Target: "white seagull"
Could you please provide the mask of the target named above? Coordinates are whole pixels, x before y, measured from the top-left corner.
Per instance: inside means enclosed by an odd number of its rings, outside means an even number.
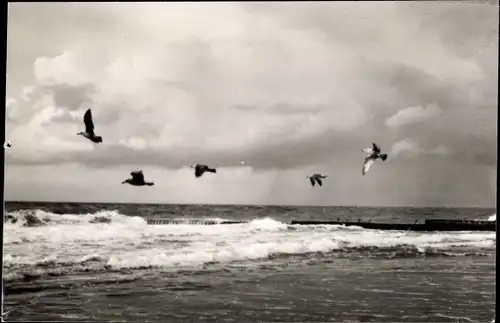
[[[367,148],[361,150],[366,153],[367,153],[371,154],[370,155],[366,157],[363,166],[362,171],[362,175],[364,175],[367,173],[371,166],[375,161],[375,160],[379,158],[384,162],[387,158],[387,154],[382,154],[380,148],[375,144],[377,143],[373,143],[373,148]]]

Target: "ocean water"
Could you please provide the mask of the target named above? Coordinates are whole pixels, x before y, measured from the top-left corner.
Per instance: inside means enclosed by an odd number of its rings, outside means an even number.
[[[427,233],[400,231],[381,231],[339,226],[293,226],[286,223],[291,220],[371,220],[375,222],[413,222],[433,218],[464,219],[489,219],[495,213],[495,209],[321,207],[188,205],[97,204],[7,202],[4,232],[4,310],[8,312],[7,321],[33,320],[74,321],[92,320],[117,321],[207,322],[491,322],[495,312],[495,232],[443,232]],[[152,226],[145,223],[148,218],[172,218],[176,224]],[[203,225],[209,220],[226,220],[249,221],[242,224],[220,225]]]

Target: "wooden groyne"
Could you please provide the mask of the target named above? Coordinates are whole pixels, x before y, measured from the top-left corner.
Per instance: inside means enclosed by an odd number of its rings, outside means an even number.
[[[388,223],[366,222],[325,221],[323,220],[293,220],[287,223],[293,225],[328,225],[355,226],[367,229],[381,230],[420,231],[496,231],[496,221],[461,220],[434,219],[436,220],[427,220],[423,223],[403,224],[405,223]],[[248,221],[226,221],[195,219],[148,219],[146,224],[153,225],[223,225],[248,223]]]
[[[438,219],[436,220],[427,220],[423,223],[403,224],[405,223],[388,223],[366,222],[354,222],[332,221],[291,221],[290,224],[295,225],[331,225],[354,226],[361,227],[366,229],[385,230],[398,230],[421,231],[496,231],[496,221],[459,220],[450,220]]]
[[[218,225],[237,224],[248,223],[248,221],[222,221],[207,219],[208,220],[200,219],[148,219],[147,222],[148,225]]]

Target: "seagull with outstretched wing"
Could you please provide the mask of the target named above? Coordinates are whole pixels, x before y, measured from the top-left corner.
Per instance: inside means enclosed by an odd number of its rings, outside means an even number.
[[[316,183],[320,186],[324,185],[323,184],[322,179],[326,179],[328,177],[325,175],[317,174],[317,173],[310,176],[307,176],[308,179],[309,177],[312,186],[315,186]]]
[[[362,149],[363,152],[371,154],[365,158],[362,170],[362,175],[365,175],[376,160],[380,158],[384,162],[387,158],[387,154],[385,154],[381,153],[381,149],[380,148],[376,143],[372,143],[372,148],[368,148]]]
[[[85,132],[81,132],[77,133],[77,135],[81,135],[95,143],[99,143],[103,142],[102,137],[100,136],[96,136],[94,132],[94,126],[91,109],[89,109],[85,112],[84,116]]]
[[[195,169],[195,177],[199,178],[200,177],[206,172],[216,173],[216,169],[215,168],[211,168],[206,165],[197,164],[195,165],[191,165],[190,167]]]
[[[121,183],[123,184],[127,183],[134,186],[152,186],[155,184],[152,182],[146,182],[144,178],[144,174],[143,174],[142,170],[138,170],[140,171],[133,171],[129,174],[133,177],[128,179],[127,179]]]

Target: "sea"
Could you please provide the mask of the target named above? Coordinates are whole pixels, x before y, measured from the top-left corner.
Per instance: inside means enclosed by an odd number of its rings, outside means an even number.
[[[9,321],[43,321],[256,322],[492,322],[495,315],[495,278],[496,232],[432,232],[382,231],[335,225],[289,225],[290,220],[339,220],[410,223],[427,219],[494,219],[496,209],[390,207],[384,208],[354,207],[258,206],[232,205],[176,205],[19,202],[7,202],[5,206],[3,275],[4,281],[4,320]],[[169,225],[148,225],[146,219],[172,219]],[[247,221],[240,224],[218,224],[224,220]]]

